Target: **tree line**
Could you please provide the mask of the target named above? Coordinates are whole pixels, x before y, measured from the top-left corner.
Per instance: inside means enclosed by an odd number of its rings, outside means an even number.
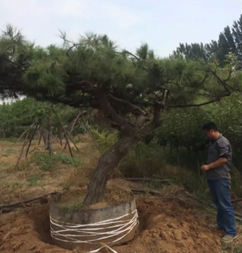
[[[223,31],[219,35],[218,40],[213,40],[209,43],[203,44],[205,43],[195,43],[189,44],[185,43],[180,43],[179,47],[173,52],[173,56],[178,57],[182,56],[189,59],[196,60],[202,59],[207,62],[210,62],[216,60],[220,66],[225,66],[227,59],[228,55],[234,55],[239,63],[238,67],[241,68],[242,66],[242,14],[239,19],[233,23],[232,27],[226,26]]]

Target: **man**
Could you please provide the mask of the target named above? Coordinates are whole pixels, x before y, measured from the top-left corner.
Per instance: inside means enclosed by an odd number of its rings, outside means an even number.
[[[217,127],[215,123],[209,122],[204,125],[203,129],[210,140],[208,151],[208,156],[206,165],[201,166],[201,170],[205,172],[207,177],[208,184],[213,201],[217,208],[217,228],[225,231],[226,235],[221,240],[227,243],[232,242],[236,235],[236,227],[234,210],[231,202],[230,195],[230,168],[232,157],[232,149],[230,144],[228,140],[219,132]]]

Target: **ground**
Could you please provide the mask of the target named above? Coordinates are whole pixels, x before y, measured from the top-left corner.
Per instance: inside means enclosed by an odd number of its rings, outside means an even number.
[[[135,195],[140,222],[139,229],[134,239],[125,245],[113,248],[119,253],[173,253],[177,252],[186,253],[224,253],[220,240],[221,234],[207,226],[216,218],[194,200],[185,195],[182,186],[171,185],[162,187],[160,196],[144,194]],[[21,148],[21,143],[0,141],[0,162],[1,166],[0,179],[0,203],[5,204],[32,198],[43,194],[57,191],[60,192],[78,189],[86,185],[90,174],[100,154],[92,140],[84,135],[78,145],[79,151],[75,151],[75,162],[71,159],[59,144],[54,145],[55,154],[54,161],[49,160],[42,143],[39,147],[36,140],[33,144],[29,157],[22,159],[19,168],[14,168]],[[49,205],[48,198],[44,197],[32,203],[24,204],[19,208],[4,207],[0,216],[0,253],[11,253],[15,252],[22,253],[85,253],[80,250],[66,250],[53,245],[49,231]],[[109,183],[109,189],[122,185],[127,189],[135,188],[144,189],[143,185],[130,182],[120,178],[113,178]],[[240,236],[234,245],[230,246],[229,252],[240,253],[239,248],[242,243]],[[113,202],[119,197],[114,194]]]

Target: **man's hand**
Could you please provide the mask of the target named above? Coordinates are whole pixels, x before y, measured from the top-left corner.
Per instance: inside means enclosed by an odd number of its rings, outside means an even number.
[[[210,166],[208,165],[202,165],[201,168],[202,171],[205,172],[209,170],[210,170]]]

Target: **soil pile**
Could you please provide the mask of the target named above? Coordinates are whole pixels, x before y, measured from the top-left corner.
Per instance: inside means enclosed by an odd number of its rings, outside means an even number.
[[[126,245],[115,247],[118,253],[167,253],[171,252],[190,253],[213,253],[221,252],[221,247],[219,235],[216,231],[211,231],[206,224],[207,222],[206,217],[197,216],[192,206],[184,206],[175,199],[167,199],[162,201],[160,197],[144,196],[137,197],[137,204],[140,220],[140,226],[139,231],[134,240]],[[23,253],[70,253],[71,251],[62,249],[52,244],[49,229],[48,204],[45,204],[27,208],[25,211],[19,213],[3,215],[0,216],[0,252],[5,253],[10,253],[14,252]],[[76,253],[83,252],[78,250]]]

